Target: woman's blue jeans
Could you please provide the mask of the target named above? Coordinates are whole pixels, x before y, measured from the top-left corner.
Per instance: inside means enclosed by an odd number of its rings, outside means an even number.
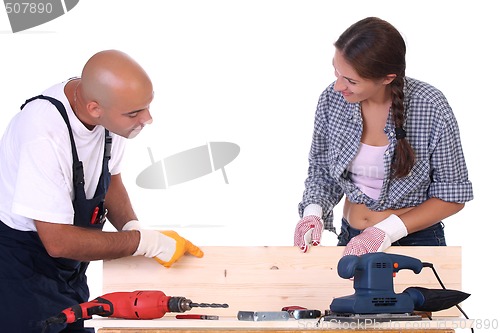
[[[408,235],[393,243],[392,246],[446,246],[444,231],[444,225],[441,221],[432,226]],[[350,239],[360,234],[363,230],[356,229],[351,227],[346,219],[342,219],[341,231],[338,237],[338,246],[346,246]]]

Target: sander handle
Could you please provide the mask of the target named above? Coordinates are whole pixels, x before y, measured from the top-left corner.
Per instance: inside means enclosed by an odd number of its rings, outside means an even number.
[[[393,272],[397,272],[402,269],[410,269],[416,274],[420,273],[423,267],[423,263],[418,259],[411,257],[403,255],[395,254],[388,254],[390,257],[393,263]]]
[[[347,255],[341,258],[338,263],[337,270],[340,277],[347,279],[353,278],[357,270],[363,270],[371,266],[369,263],[374,264],[372,263],[391,264],[393,272],[397,272],[402,269],[410,269],[416,274],[420,273],[423,267],[423,263],[418,259],[404,255],[384,253],[385,252],[376,252],[374,253],[368,253],[361,256],[351,255]]]

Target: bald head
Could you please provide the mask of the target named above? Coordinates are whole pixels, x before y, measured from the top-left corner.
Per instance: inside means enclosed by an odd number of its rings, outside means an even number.
[[[104,107],[108,107],[119,102],[125,96],[134,96],[152,89],[152,84],[150,78],[141,66],[127,54],[117,50],[107,50],[96,53],[88,60],[83,69],[81,77],[81,89],[82,97],[88,101],[92,100],[97,102]]]
[[[74,89],[74,93],[68,96],[74,96],[74,109],[78,118],[90,129],[97,125],[101,125],[114,133],[124,137],[131,138],[138,134],[144,126],[153,122],[149,110],[154,94],[151,80],[142,67],[128,55],[120,51],[114,50],[106,50],[95,54],[88,60],[83,69],[81,79]]]

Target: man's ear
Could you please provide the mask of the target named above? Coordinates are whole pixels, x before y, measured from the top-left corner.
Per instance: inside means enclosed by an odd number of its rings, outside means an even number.
[[[395,74],[390,74],[386,75],[386,76],[383,81],[383,84],[389,84],[398,76]]]
[[[94,118],[99,118],[101,115],[103,111],[101,107],[96,101],[92,101],[87,104],[87,110],[90,116]]]

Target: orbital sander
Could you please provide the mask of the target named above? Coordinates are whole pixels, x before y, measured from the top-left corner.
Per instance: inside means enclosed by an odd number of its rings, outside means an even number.
[[[339,276],[345,279],[353,279],[354,294],[342,297],[334,298],[330,306],[331,312],[323,319],[328,321],[350,322],[362,320],[376,322],[410,320],[421,320],[422,316],[414,311],[430,312],[443,310],[459,304],[471,295],[460,291],[445,289],[443,284],[443,289],[430,289],[419,287],[409,287],[401,293],[394,293],[393,277],[402,269],[412,270],[415,274],[419,274],[423,267],[430,267],[434,270],[431,263],[423,263],[418,259],[402,255],[377,252],[365,254],[361,256],[348,255],[341,258],[337,268]]]

